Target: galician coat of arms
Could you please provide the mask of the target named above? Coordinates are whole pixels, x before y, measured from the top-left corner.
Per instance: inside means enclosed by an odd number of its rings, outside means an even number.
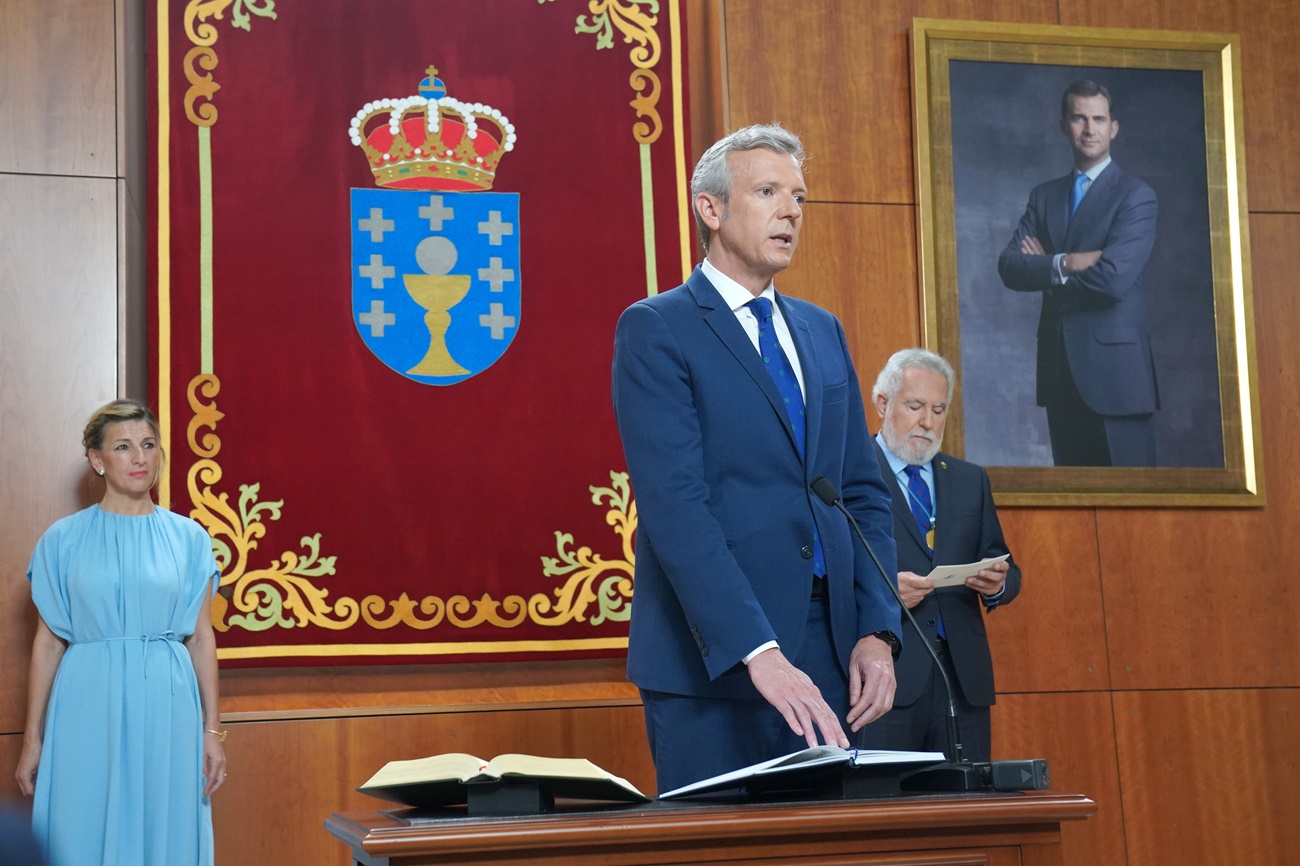
[[[521,304],[519,194],[490,192],[501,157],[515,146],[515,128],[501,112],[487,105],[463,103],[448,95],[436,68],[430,67],[417,95],[366,103],[351,122],[351,141],[366,154],[378,189],[351,189],[352,316],[362,340],[383,364],[416,382],[450,386],[482,372],[505,353],[519,329]]]

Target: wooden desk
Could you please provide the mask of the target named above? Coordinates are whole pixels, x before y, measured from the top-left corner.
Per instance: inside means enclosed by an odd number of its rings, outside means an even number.
[[[938,795],[879,800],[782,803],[696,802],[656,802],[638,806],[561,811],[541,816],[477,818],[449,813],[450,817],[424,818],[408,809],[336,813],[325,822],[326,829],[350,847],[355,866],[420,866],[424,864],[551,864],[555,866],[646,866],[650,864],[834,864],[838,866],[1062,866],[1060,822],[1085,819],[1096,811],[1096,804],[1082,795],[1031,792],[1019,794]]]

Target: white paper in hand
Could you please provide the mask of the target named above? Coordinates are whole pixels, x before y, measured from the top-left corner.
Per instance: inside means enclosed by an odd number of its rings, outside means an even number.
[[[1009,553],[1004,555],[979,561],[975,563],[939,566],[933,569],[926,577],[932,580],[937,587],[962,586],[967,577],[976,576],[978,572],[995,564],[1009,559]]]

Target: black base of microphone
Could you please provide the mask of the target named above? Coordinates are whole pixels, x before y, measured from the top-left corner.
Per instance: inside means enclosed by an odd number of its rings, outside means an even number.
[[[903,774],[899,784],[904,793],[913,792],[963,792],[985,790],[985,783],[978,765],[966,762],[946,762]]]

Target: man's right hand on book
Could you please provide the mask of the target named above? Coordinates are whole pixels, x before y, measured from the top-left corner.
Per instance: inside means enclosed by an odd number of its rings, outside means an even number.
[[[780,649],[773,647],[750,659],[747,669],[753,683],[762,696],[781,713],[794,733],[804,737],[809,747],[820,746],[817,734],[820,729],[825,744],[849,749],[850,743],[839,722],[837,715],[824,700],[818,688],[806,674],[794,666],[782,653]]]

